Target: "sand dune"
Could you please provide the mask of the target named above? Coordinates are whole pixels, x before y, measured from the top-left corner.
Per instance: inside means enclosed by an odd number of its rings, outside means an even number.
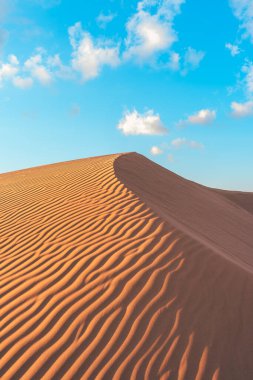
[[[0,175],[0,193],[1,309],[1,370],[0,377],[4,379],[113,379],[242,380],[253,379],[253,235],[252,194],[223,192],[206,188],[181,178],[135,153],[121,155],[113,155],[56,164]]]
[[[232,202],[242,208],[253,214],[253,193],[248,192],[232,191],[219,190],[215,190],[217,193],[224,196]]]

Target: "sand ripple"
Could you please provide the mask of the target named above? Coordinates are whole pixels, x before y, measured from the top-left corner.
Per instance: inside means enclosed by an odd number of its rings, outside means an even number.
[[[252,352],[253,348],[253,278],[250,269],[250,252],[244,252],[245,268],[233,258],[229,260],[227,247],[220,245],[218,240],[209,244],[203,231],[200,240],[188,229],[181,228],[163,208],[159,209],[152,186],[141,195],[140,190],[133,191],[132,177],[128,175],[123,155],[113,155],[41,167],[0,175],[1,319],[1,376],[4,380],[15,379],[127,379],[230,380],[251,380],[253,376]],[[138,170],[138,160],[143,160],[131,154],[126,157]],[[240,234],[243,244],[236,235],[237,243],[249,247],[251,243]],[[152,182],[152,172],[147,169]],[[253,218],[249,212],[246,218]]]

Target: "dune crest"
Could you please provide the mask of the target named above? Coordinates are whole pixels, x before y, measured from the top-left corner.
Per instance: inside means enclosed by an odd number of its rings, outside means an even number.
[[[162,168],[139,155],[133,153],[99,157],[56,164],[0,175],[1,319],[1,360],[0,377],[4,379],[124,379],[235,380],[253,378],[252,344],[253,340],[252,322],[253,318],[253,248],[253,216],[242,204],[252,206],[248,198],[244,203],[242,193],[239,204],[212,190],[185,180]]]

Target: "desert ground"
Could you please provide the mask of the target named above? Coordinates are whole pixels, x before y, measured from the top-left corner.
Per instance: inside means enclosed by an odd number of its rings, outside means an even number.
[[[111,155],[66,162],[13,172],[0,175],[0,211],[1,309],[0,313],[1,349],[0,377],[4,380],[75,379],[166,380],[253,380],[253,193],[226,191],[208,188],[182,178],[136,153]]]

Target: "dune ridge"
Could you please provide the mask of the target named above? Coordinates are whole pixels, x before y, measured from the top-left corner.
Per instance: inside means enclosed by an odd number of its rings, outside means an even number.
[[[184,180],[135,153],[78,160],[0,175],[1,319],[1,363],[0,376],[4,379],[132,379],[226,380],[253,379],[252,347],[253,336],[252,325],[253,316],[252,237],[248,236],[253,224],[253,216],[241,207],[210,189],[200,190],[200,186]],[[207,222],[208,228],[202,226],[205,214],[212,211],[212,218]],[[216,226],[212,227],[215,217],[219,219]],[[187,200],[181,203],[185,191]],[[216,234],[222,226],[223,231]]]

